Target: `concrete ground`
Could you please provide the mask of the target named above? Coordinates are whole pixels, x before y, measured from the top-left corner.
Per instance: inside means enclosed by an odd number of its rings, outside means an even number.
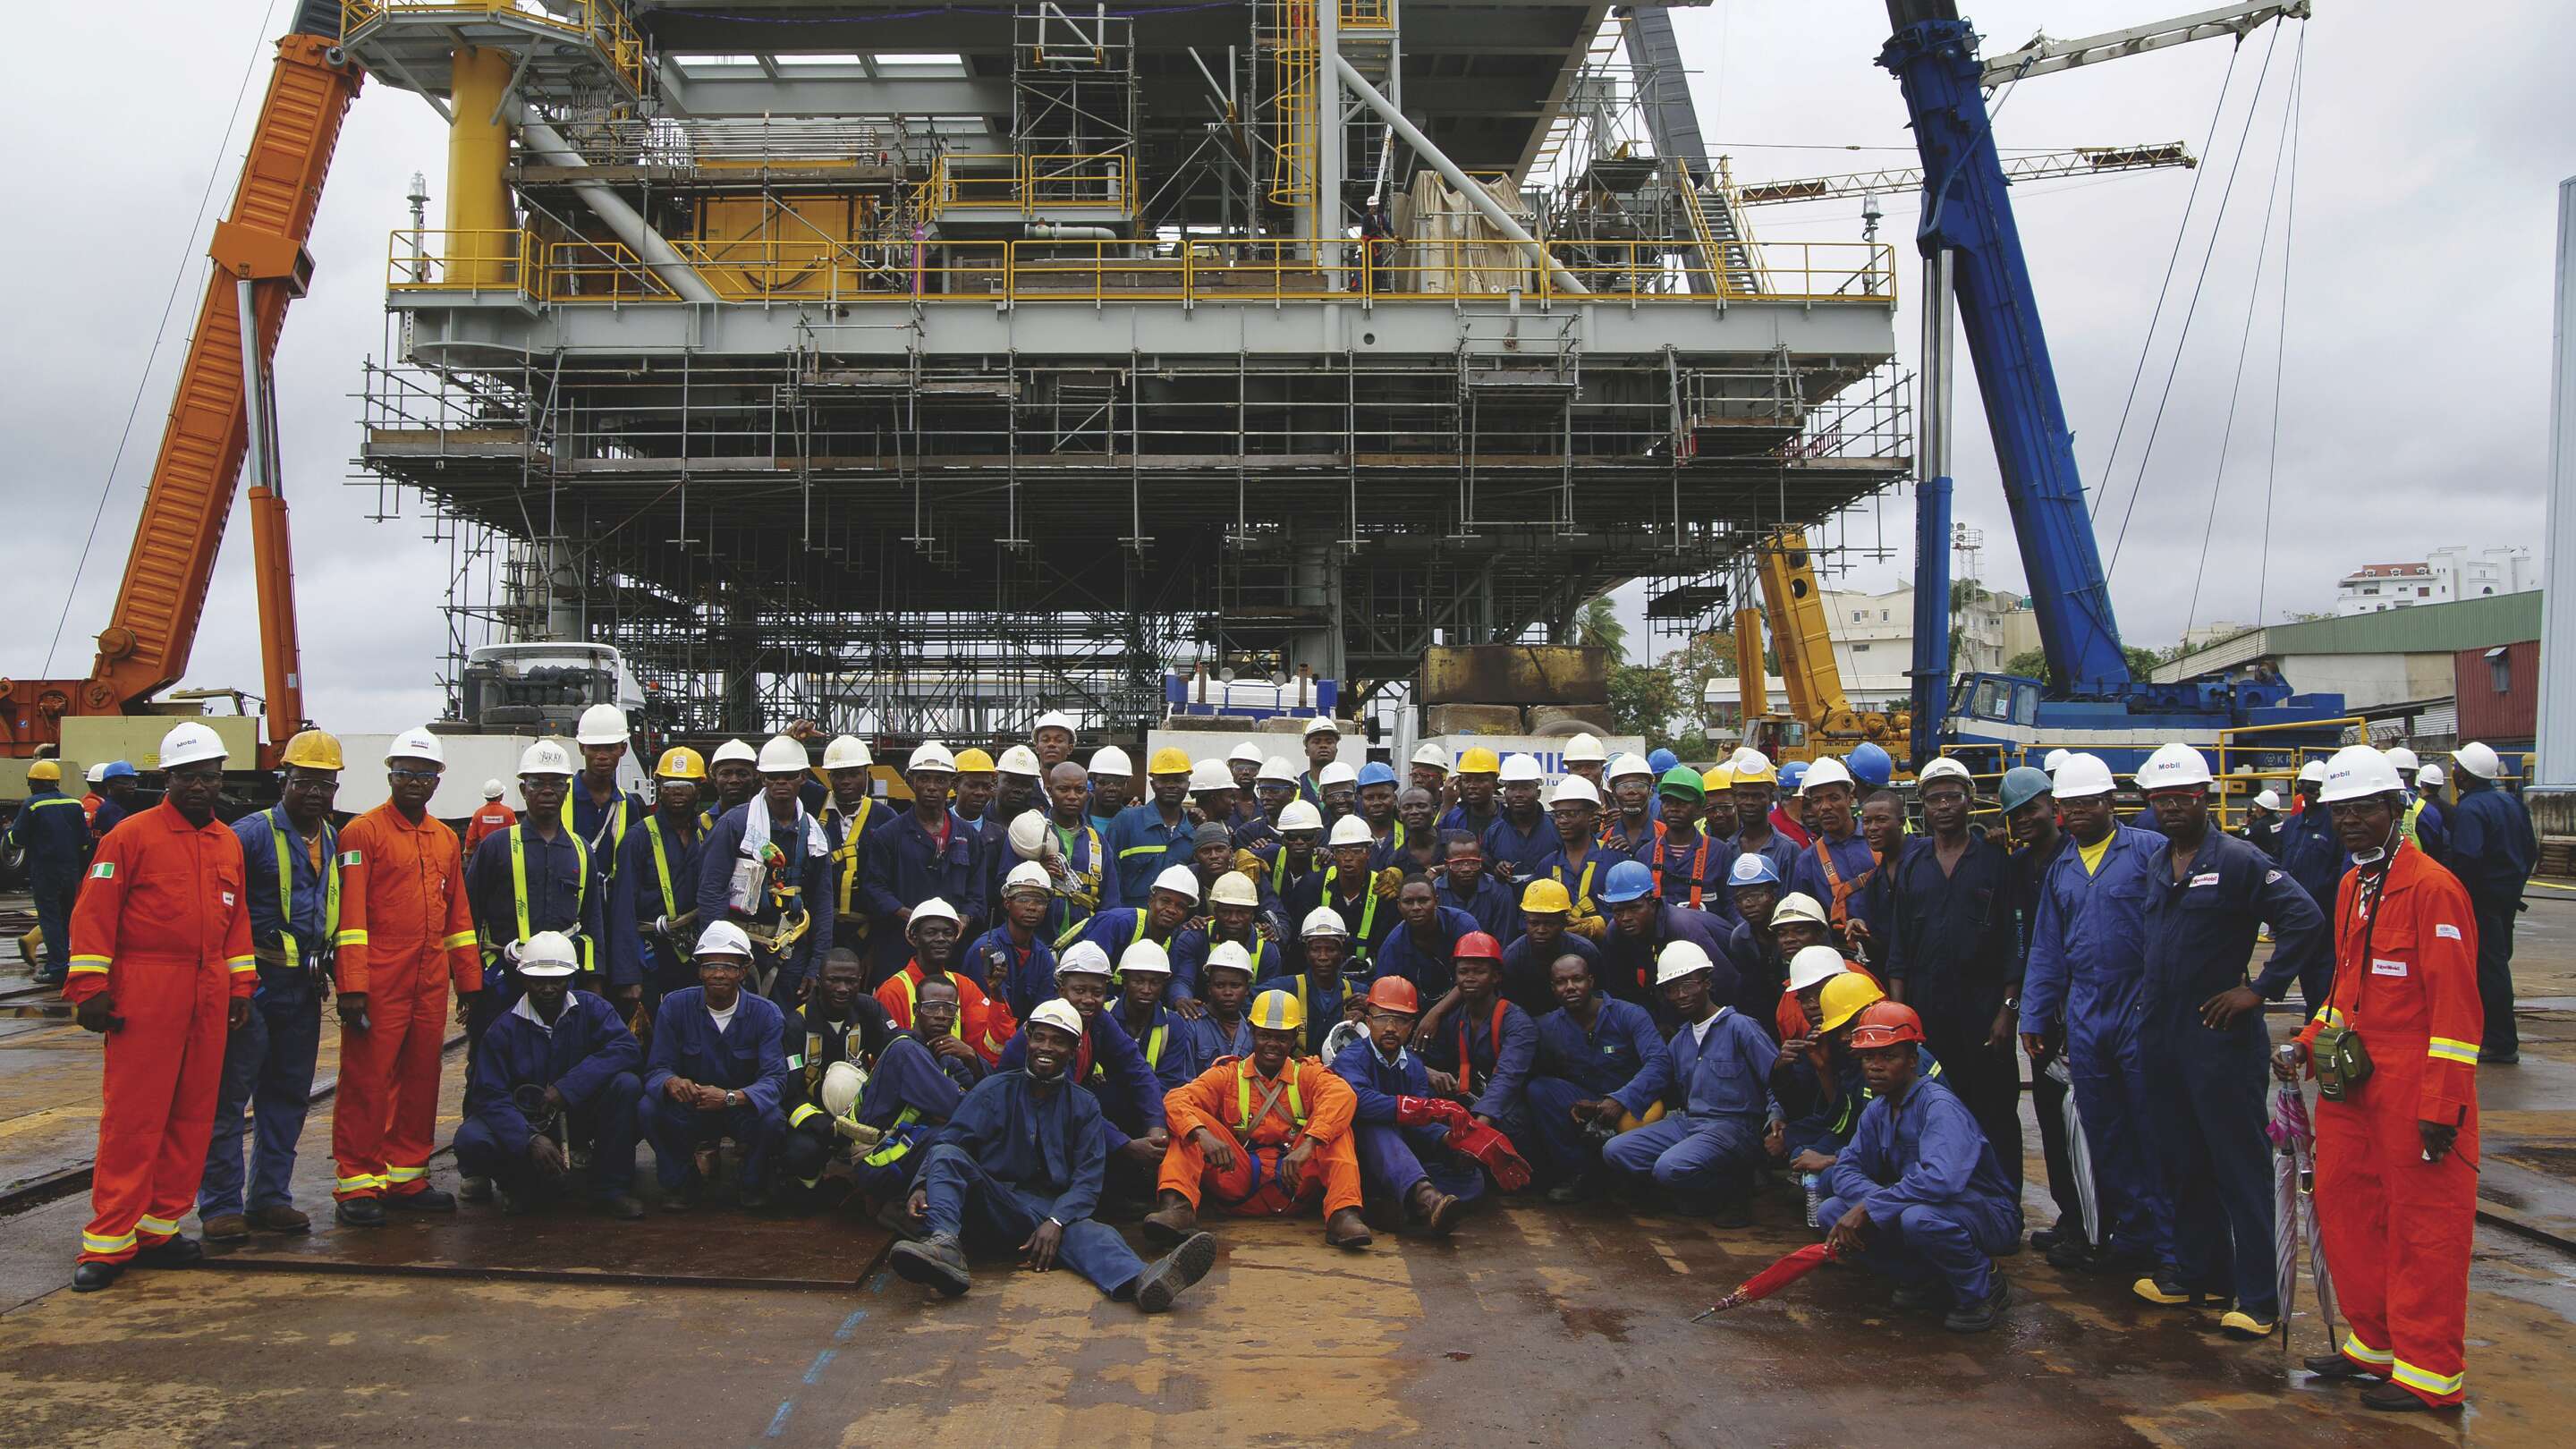
[[[100,1296],[64,1292],[87,1194],[34,1203],[0,1222],[0,1444],[454,1444],[476,1434],[501,1443],[874,1445],[1175,1444],[1806,1445],[1898,1434],[1915,1443],[2559,1444],[2576,1412],[2576,1086],[2576,893],[2538,891],[2521,930],[2524,1066],[2482,1071],[2489,1157],[2470,1309],[2470,1409],[2456,1419],[2377,1417],[2287,1365],[2326,1344],[2303,1293],[2292,1346],[2222,1341],[2211,1315],[2137,1305],[2121,1282],[2056,1274],[2028,1252],[2006,1262],[2016,1290],[2005,1326],[1968,1338],[1892,1310],[1867,1275],[1831,1267],[1771,1299],[1695,1325],[1690,1316],[1807,1234],[1787,1192],[1767,1194],[1751,1230],[1526,1202],[1475,1218],[1451,1241],[1385,1237],[1359,1255],[1325,1249],[1315,1223],[1213,1223],[1224,1249],[1211,1276],[1160,1319],[1102,1299],[1078,1278],[981,1263],[969,1297],[937,1302],[882,1270],[880,1233],[845,1218],[749,1220],[728,1207],[619,1225],[567,1209],[538,1227],[489,1216],[405,1222],[361,1244],[265,1242],[228,1263],[182,1272],[134,1273]],[[94,1111],[94,1043],[63,1021],[0,1021],[0,1177],[80,1156]],[[326,1216],[328,1103],[316,1107],[302,1143],[298,1202]],[[451,1055],[445,1134],[452,1123],[459,1056]]]

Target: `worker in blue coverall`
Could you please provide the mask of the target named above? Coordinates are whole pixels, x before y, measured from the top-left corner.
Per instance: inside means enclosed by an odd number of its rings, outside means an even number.
[[[913,906],[934,897],[947,901],[966,924],[966,936],[980,935],[988,916],[977,831],[949,806],[956,776],[954,757],[935,740],[918,747],[907,761],[905,779],[914,796],[910,810],[870,835],[863,848],[861,887],[870,919],[871,989],[903,970],[910,957],[908,926]]]
[[[2448,867],[2467,890],[2478,927],[2478,984],[2485,1030],[2479,1061],[2486,1065],[2514,1065],[2520,1057],[2511,967],[2515,921],[2523,906],[2523,891],[2536,863],[2536,839],[2531,818],[2521,800],[2498,785],[2502,764],[2493,748],[2473,741],[2456,751],[2458,795],[2451,817]]]
[[[1056,897],[1045,869],[1035,861],[1022,861],[1005,877],[997,897],[995,925],[968,945],[956,968],[981,985],[988,998],[1006,1001],[1014,1020],[1023,1020],[1041,1001],[1053,998],[1056,955],[1042,928]]]
[[[758,1209],[770,1203],[769,1171],[786,1129],[780,1097],[786,1074],[783,1012],[775,1003],[745,990],[753,947],[740,925],[719,919],[705,926],[693,950],[701,985],[667,994],[657,1010],[643,1089],[642,1131],[654,1148],[664,1209],[683,1212],[694,1206],[703,1183],[695,1161],[697,1150],[729,1136],[742,1153],[737,1196],[742,1207]]]
[[[626,832],[620,863],[612,881],[607,912],[611,951],[627,958],[611,972],[643,984],[643,1003],[648,1012],[663,993],[693,985],[696,977],[685,950],[695,933],[702,846],[706,832],[699,811],[700,790],[705,782],[705,765],[695,750],[675,746],[657,761],[653,808]]]
[[[846,1112],[847,1122],[790,1121],[788,1162],[808,1166],[829,1155],[829,1145],[810,1140],[826,1130],[851,1142],[851,1180],[880,1211],[879,1223],[892,1227],[928,1147],[968,1092],[987,1075],[982,1059],[955,1031],[962,1007],[954,977],[922,981],[915,991],[912,1028],[894,1033],[869,1067],[857,1100]],[[808,1135],[810,1144],[800,1149],[794,1141],[800,1132]]]
[[[2321,910],[2258,846],[2209,827],[2211,772],[2199,752],[2177,742],[2155,750],[2137,773],[2164,836],[2149,864],[2144,982],[2144,1048],[2151,1096],[2146,1115],[2174,1213],[2169,1258],[2133,1285],[2138,1297],[2160,1305],[2232,1304],[2219,1325],[2231,1337],[2261,1340],[2275,1331],[2279,1312],[2268,1114],[2269,1038],[2262,1003],[2282,997],[2310,957],[2332,949]],[[2248,982],[2247,968],[2261,925],[2270,925],[2275,948],[2260,977]]]
[[[1668,851],[1661,882],[1664,898],[1683,908],[1705,911],[1731,926],[1737,922],[1726,883],[1738,853],[1729,837],[1709,834],[1698,821],[1709,795],[1702,776],[1684,766],[1668,772],[1658,787],[1658,797],[1665,805],[1664,821],[1668,829]]]
[[[61,986],[68,977],[70,914],[94,842],[81,801],[60,791],[60,764],[53,760],[37,760],[28,769],[29,796],[11,820],[7,832],[7,844],[25,851],[34,906],[44,946],[44,959],[34,977],[38,985]]]
[[[559,933],[546,932],[521,945],[512,968],[519,994],[512,1007],[487,1032],[485,1050],[477,1064],[479,1105],[458,1127],[453,1147],[461,1172],[491,1179],[495,1200],[506,1214],[525,1213],[566,1185],[575,1148],[588,1146],[590,1186],[599,1209],[618,1220],[641,1219],[645,1209],[631,1192],[639,1132],[642,1049],[614,1006],[599,995],[570,989],[577,968],[573,944]]]
[[[1467,912],[1438,904],[1438,895],[1427,877],[1411,874],[1400,884],[1394,902],[1400,922],[1380,943],[1374,955],[1373,981],[1399,977],[1411,983],[1423,1001],[1436,1002],[1448,994],[1452,984],[1451,959],[1461,939],[1479,933],[1478,922]]]
[[[2303,807],[2282,819],[2278,836],[2278,861],[2284,871],[2312,898],[2331,907],[2346,869],[2345,853],[2332,824],[2331,812],[2317,800],[2324,776],[2324,762],[2314,759],[2303,766],[2294,787]],[[2305,967],[2298,983],[2305,1011],[2311,1017],[2325,1005],[2332,986],[2333,962],[2331,949]]]
[[[1878,925],[1870,919],[1868,887],[1878,872],[1879,856],[1859,827],[1858,801],[1852,776],[1841,760],[1825,759],[1817,761],[1801,776],[1798,796],[1814,825],[1814,840],[1801,850],[1784,883],[1790,891],[1806,893],[1825,906],[1830,927],[1851,945],[1852,954],[1860,955]]]
[[[1546,1195],[1551,1203],[1572,1204],[1596,1193],[1601,1147],[1611,1134],[1661,1113],[1653,1089],[1657,1071],[1670,1076],[1669,1050],[1646,1008],[1602,994],[1584,957],[1568,950],[1551,963],[1551,985],[1558,1009],[1536,1019],[1539,1057],[1526,1091],[1539,1167],[1553,1181]]]
[[[562,803],[573,773],[571,758],[558,743],[540,739],[523,750],[518,779],[525,808],[518,823],[484,837],[464,866],[464,884],[484,959],[484,989],[468,995],[468,1059],[465,1109],[470,1113],[479,1103],[473,1068],[484,1032],[514,1002],[516,989],[509,972],[508,950],[541,931],[558,931],[572,937],[588,981],[614,988],[617,963],[607,945],[605,901],[583,840],[561,826]],[[464,1185],[467,1200],[481,1200],[489,1186],[470,1173]]]
[[[1423,1055],[1428,1066],[1454,1079],[1434,1094],[1463,1101],[1476,1120],[1503,1133],[1517,1145],[1530,1136],[1526,1087],[1537,1060],[1537,1032],[1534,1019],[1500,993],[1500,945],[1478,932],[1460,939],[1452,965],[1455,991],[1423,1023],[1416,1034],[1427,1038]]]
[[[131,762],[120,759],[101,766],[97,779],[98,804],[90,812],[87,824],[93,842],[103,839],[118,823],[147,805],[140,797],[140,777]]]
[[[1192,1081],[1222,1058],[1249,1056],[1254,1044],[1248,1011],[1255,971],[1251,955],[1240,945],[1228,942],[1212,947],[1200,968],[1204,998],[1202,1015],[1184,1021],[1183,1045],[1187,1055],[1183,1075]]]
[[[1146,940],[1162,947],[1170,958],[1181,951],[1183,933],[1200,903],[1196,872],[1186,863],[1165,867],[1135,898],[1140,904],[1102,911],[1090,917],[1072,936],[1055,941],[1058,953],[1066,952],[1078,941],[1093,944],[1105,958],[1114,961],[1132,945]],[[1196,982],[1184,979],[1175,982],[1174,995],[1182,999],[1195,999]]]
[[[1086,940],[1068,948],[1057,965],[1058,996],[1073,1008],[1082,1026],[1071,1079],[1099,1100],[1110,1168],[1122,1181],[1149,1197],[1169,1139],[1164,1113],[1164,1087],[1136,1041],[1125,1032],[1106,1008],[1115,980],[1110,960],[1100,948]],[[994,1067],[998,1073],[1019,1069],[1025,1061],[1028,1044],[1024,1030],[1005,1045]]]
[[[1196,824],[1185,809],[1191,765],[1183,750],[1167,747],[1151,756],[1147,777],[1150,798],[1122,810],[1105,832],[1105,843],[1117,872],[1121,902],[1141,902],[1153,883],[1168,866],[1188,866],[1195,844]]]
[[[804,997],[809,972],[833,946],[832,851],[819,820],[806,809],[800,793],[810,778],[803,745],[781,735],[765,743],[758,757],[760,788],[751,800],[725,813],[709,831],[701,851],[696,899],[699,923],[728,920],[743,928],[754,947],[750,987],[782,1007],[792,1007]]]
[[[1558,851],[1558,834],[1553,820],[1543,801],[1543,775],[1534,757],[1516,753],[1501,763],[1497,777],[1501,804],[1492,821],[1484,827],[1482,843],[1497,875],[1517,888],[1534,879]]]
[[[1367,864],[1374,845],[1365,822],[1352,815],[1333,822],[1327,839],[1329,863],[1325,869],[1307,875],[1293,887],[1286,903],[1288,916],[1303,922],[1318,908],[1329,908],[1342,917],[1357,955],[1372,956],[1380,942],[1397,927],[1400,917],[1394,902],[1401,874],[1391,870],[1372,872]]]
[[[1151,941],[1129,946],[1117,961],[1110,1002],[1104,1011],[1140,1050],[1159,1090],[1166,1092],[1191,1080],[1188,1068],[1191,1058],[1184,1019],[1165,1002],[1174,975],[1168,953]]]
[[[1769,1013],[1768,1002],[1775,1001],[1786,979],[1773,928],[1774,913],[1785,890],[1778,864],[1770,857],[1758,851],[1736,854],[1728,870],[1724,891],[1733,905],[1734,922],[1728,931],[1723,954],[1711,953],[1733,967],[1737,974],[1737,996],[1732,1004],[1759,1019]]]
[[[1391,1219],[1395,1213],[1442,1236],[1454,1229],[1466,1203],[1483,1193],[1484,1175],[1478,1167],[1443,1148],[1448,1129],[1439,1124],[1401,1125],[1402,1100],[1434,1096],[1436,1086],[1427,1064],[1408,1047],[1420,1016],[1420,997],[1410,981],[1388,976],[1373,983],[1368,994],[1367,1036],[1345,1046],[1329,1065],[1355,1092],[1354,1137],[1365,1195],[1364,1216]]]
[[[305,1232],[310,1218],[292,1205],[290,1187],[296,1149],[308,1113],[319,1043],[322,1005],[340,930],[338,836],[328,820],[343,761],[339,741],[317,730],[292,737],[283,750],[280,805],[236,821],[259,976],[251,1014],[228,1038],[198,1210],[209,1241],[243,1241],[253,1226],[277,1232]],[[245,1212],[243,1139],[246,1113],[255,1139]]]
[[[1654,988],[1656,965],[1665,946],[1676,940],[1690,940],[1716,960],[1730,950],[1727,924],[1709,913],[1676,906],[1656,893],[1649,868],[1638,861],[1623,861],[1612,867],[1599,897],[1609,916],[1610,928],[1602,939],[1601,985],[1610,995],[1651,1009],[1662,1004],[1661,995]],[[1666,1027],[1676,1024],[1667,1014],[1659,1014],[1658,1021]]]
[[[1941,1082],[1917,1077],[1917,1051],[1923,1033],[1911,1007],[1890,1000],[1866,1008],[1851,1038],[1874,1099],[1862,1113],[1851,1143],[1837,1156],[1829,1180],[1832,1195],[1819,1208],[1829,1244],[1839,1256],[1896,1279],[1895,1304],[1901,1309],[1948,1307],[1943,1327],[1959,1333],[1991,1330],[2008,1298],[2008,1282],[1990,1258],[2009,1251],[2021,1232],[2019,1203],[1974,1117]]]
[[[2171,1205],[2154,1158],[2146,1115],[2151,1109],[2143,1036],[2144,917],[2160,835],[2116,823],[2111,772],[2097,757],[2077,753],[2056,772],[2054,796],[2070,839],[2043,879],[2031,929],[2020,1012],[2020,1033],[2036,1068],[2044,1068],[2051,1051],[2051,1031],[2063,1020],[2072,1086],[2093,1160],[2104,1242],[2086,1246],[2064,1238],[2048,1251],[2051,1264],[2065,1270],[2092,1267],[2101,1258],[2117,1269],[2147,1272],[2170,1258]]]
[[[1749,1224],[1749,1199],[1756,1171],[1767,1159],[1766,1140],[1782,1115],[1768,1087],[1768,1074],[1777,1050],[1756,1020],[1719,1002],[1734,995],[1735,982],[1700,946],[1686,940],[1669,943],[1658,963],[1658,983],[1681,1025],[1668,1040],[1665,1067],[1626,1089],[1627,1101],[1661,1100],[1667,1115],[1616,1136],[1602,1149],[1604,1167],[1630,1181],[1651,1177],[1685,1211],[1704,1213],[1721,1227]]]
[[[1022,1266],[1045,1273],[1060,1260],[1112,1298],[1133,1300],[1143,1312],[1166,1311],[1177,1294],[1204,1275],[1215,1259],[1215,1240],[1205,1232],[1191,1233],[1155,1264],[1145,1264],[1114,1229],[1094,1220],[1108,1155],[1100,1107],[1090,1095],[1066,1086],[1085,1027],[1062,1001],[1041,1004],[1027,1024],[1026,1067],[996,1072],[970,1092],[926,1157],[907,1209],[925,1236],[896,1245],[888,1263],[898,1275],[954,1298],[971,1286],[965,1251],[968,1244],[1019,1253]]]
[[[1092,781],[1084,766],[1066,760],[1050,768],[1044,783],[1045,837],[1054,847],[1040,856],[1049,874],[1053,891],[1046,917],[1039,928],[1050,943],[1069,933],[1095,912],[1122,906],[1118,874],[1110,862],[1104,832],[1088,817]]]
[[[1598,944],[1570,931],[1572,901],[1562,885],[1553,880],[1538,879],[1521,888],[1518,896],[1524,934],[1506,944],[1502,959],[1503,993],[1535,1018],[1555,1008],[1551,971],[1555,959],[1568,953],[1582,957],[1599,981],[1601,954]]]
[[[1355,971],[1364,979],[1371,968],[1353,958],[1351,932],[1343,916],[1327,904],[1309,911],[1300,927],[1298,972],[1281,977],[1257,979],[1252,990],[1255,998],[1265,991],[1277,989],[1298,998],[1305,1023],[1305,1054],[1318,1056],[1333,1025],[1344,1019],[1350,984],[1344,972]]]
[[[1168,949],[1174,973],[1173,1004],[1184,1018],[1194,1018],[1205,1008],[1196,998],[1203,994],[1205,964],[1219,947],[1233,945],[1261,978],[1284,973],[1283,954],[1273,938],[1284,932],[1284,920],[1272,914],[1285,909],[1246,873],[1230,869],[1216,876],[1206,891],[1205,909],[1174,937]]]
[[[1514,890],[1486,869],[1486,859],[1480,838],[1462,830],[1442,834],[1440,868],[1432,880],[1438,905],[1463,911],[1475,919],[1477,928],[1506,943],[1518,938],[1524,926]]]

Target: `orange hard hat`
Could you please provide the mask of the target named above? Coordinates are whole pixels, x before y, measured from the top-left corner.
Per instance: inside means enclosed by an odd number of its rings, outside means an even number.
[[[1918,1014],[1910,1006],[1891,1000],[1881,1000],[1862,1008],[1858,1014],[1850,1040],[1852,1049],[1891,1047],[1905,1042],[1921,1043],[1926,1040]]]
[[[1482,959],[1499,963],[1502,958],[1501,946],[1494,937],[1483,932],[1471,932],[1459,938],[1452,952],[1453,960]]]
[[[1419,999],[1414,985],[1402,977],[1386,977],[1378,980],[1370,987],[1367,998],[1369,1005],[1382,1010],[1411,1014],[1419,1014]]]

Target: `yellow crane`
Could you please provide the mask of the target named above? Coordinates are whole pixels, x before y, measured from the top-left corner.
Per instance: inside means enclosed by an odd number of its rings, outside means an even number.
[[[1902,762],[1911,721],[1909,712],[1854,711],[1844,690],[1804,529],[1788,528],[1763,540],[1755,552],[1755,572],[1763,600],[1762,608],[1737,610],[1734,631],[1745,743],[1781,761],[1814,759],[1819,752],[1839,754],[1864,741],[1877,742]],[[1789,703],[1786,714],[1770,712],[1762,644],[1765,616]]]

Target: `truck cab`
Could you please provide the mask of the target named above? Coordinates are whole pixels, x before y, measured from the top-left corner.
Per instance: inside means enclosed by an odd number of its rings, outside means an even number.
[[[599,703],[615,703],[634,721],[644,712],[644,693],[615,648],[607,645],[565,642],[488,644],[471,649],[459,685],[459,720],[471,730],[502,734],[571,736],[584,709]]]

